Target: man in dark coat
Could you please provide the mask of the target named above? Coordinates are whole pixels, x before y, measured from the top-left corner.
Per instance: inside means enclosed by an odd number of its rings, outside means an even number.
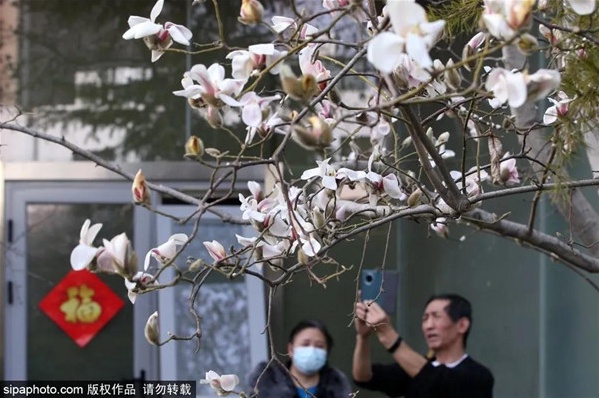
[[[471,304],[464,298],[455,294],[445,294],[431,297],[426,305],[422,321],[422,329],[429,348],[434,354],[434,359],[429,360],[415,351],[404,341],[390,323],[389,317],[376,302],[366,301],[356,303],[356,318],[355,322],[357,334],[353,360],[352,372],[355,383],[362,388],[380,391],[391,397],[492,397],[494,378],[488,369],[467,355],[465,348],[472,321]],[[371,363],[369,336],[374,332],[379,341],[393,356],[395,363],[386,365]]]

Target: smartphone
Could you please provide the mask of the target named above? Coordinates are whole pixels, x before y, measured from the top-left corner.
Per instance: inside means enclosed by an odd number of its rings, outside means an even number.
[[[395,313],[397,300],[398,275],[397,271],[393,271],[376,269],[363,269],[361,273],[361,292],[362,300],[374,300],[389,314]]]

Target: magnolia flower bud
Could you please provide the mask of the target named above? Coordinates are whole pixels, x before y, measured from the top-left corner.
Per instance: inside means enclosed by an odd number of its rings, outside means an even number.
[[[185,157],[188,158],[194,159],[198,158],[202,156],[204,152],[204,146],[203,142],[198,136],[192,135],[187,141],[185,145]]]
[[[222,154],[219,149],[213,148],[206,148],[205,151],[208,155],[215,158],[219,158]]]
[[[538,48],[538,42],[535,37],[528,33],[523,33],[520,37],[517,43],[518,48],[523,54],[528,55],[537,50]]]
[[[311,212],[311,214],[312,222],[316,228],[316,229],[320,229],[326,225],[326,221],[325,217],[321,211],[316,207],[315,206]]]
[[[301,248],[299,248],[297,256],[298,262],[304,265],[309,265],[310,261],[310,259]]]
[[[417,188],[408,198],[407,203],[410,208],[419,204],[423,193],[422,193],[421,189]]]
[[[257,0],[242,0],[242,3],[240,11],[239,21],[245,24],[252,25],[261,22],[263,18],[264,9],[261,3]]]
[[[144,334],[146,339],[149,343],[157,346],[160,344],[159,331],[158,312],[156,311],[152,314],[151,314],[146,323],[144,330]]]
[[[316,116],[311,116],[308,120],[312,127],[312,134],[316,139],[319,147],[326,147],[330,145],[333,140],[331,129],[328,123],[322,119]]]
[[[411,136],[409,136],[401,142],[401,148],[405,148],[411,145],[412,144],[412,140]]]
[[[436,144],[437,146],[442,145],[447,143],[450,137],[450,133],[446,131],[439,135],[436,141]]]
[[[459,90],[462,80],[462,78],[458,71],[454,67],[454,62],[450,59],[447,63],[446,68],[444,74],[444,79],[448,86],[455,90]]]
[[[135,204],[140,204],[149,206],[151,203],[150,194],[147,188],[145,177],[141,169],[137,173],[134,179],[132,186],[132,190],[133,200]]]
[[[298,78],[293,72],[289,66],[283,65],[281,68],[280,73],[281,83],[283,91],[290,97],[303,103],[307,103],[319,91],[318,84],[315,77],[310,74],[304,74]]]
[[[214,106],[210,105],[209,105],[205,111],[204,116],[210,126],[216,129],[222,127],[223,123],[223,119],[221,114],[218,108]]]

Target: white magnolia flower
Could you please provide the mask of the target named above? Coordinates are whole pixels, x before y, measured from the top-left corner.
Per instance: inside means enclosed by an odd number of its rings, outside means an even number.
[[[219,107],[223,105],[221,95],[235,96],[239,95],[246,81],[241,79],[225,79],[225,70],[222,65],[214,63],[210,67],[206,68],[204,64],[195,64],[189,71],[185,73],[182,82],[183,90],[173,92],[175,95],[197,100],[201,98],[206,103],[215,107]]]
[[[206,373],[205,379],[200,379],[200,384],[209,384],[215,391],[219,395],[225,395],[234,390],[239,383],[239,379],[237,375],[233,374],[228,374],[220,376],[214,371],[211,370]]]
[[[316,238],[315,234],[310,234],[308,235],[300,235],[300,241],[303,247],[301,247],[304,252],[308,257],[315,257],[322,247],[320,243]]]
[[[503,68],[494,68],[489,74],[484,88],[493,92],[494,98],[489,101],[490,105],[495,108],[499,107],[507,101],[510,106],[516,108],[524,104],[527,98],[527,89],[525,80],[523,74],[520,72],[511,72]]]
[[[155,4],[151,11],[150,19],[137,16],[130,16],[128,22],[130,29],[125,32],[122,37],[126,40],[143,38],[146,44],[152,51],[152,63],[160,58],[166,49],[170,47],[174,41],[184,45],[189,45],[192,37],[192,32],[185,26],[167,22],[163,25],[156,23],[155,20],[161,12],[164,4],[164,0],[158,0]]]
[[[308,180],[312,178],[317,176],[321,177],[322,181],[322,185],[327,188],[333,190],[337,190],[336,172],[333,166],[329,165],[330,158],[328,158],[323,161],[315,161],[319,166],[315,168],[304,171],[300,178],[300,179],[304,180]]]
[[[243,212],[242,217],[245,220],[251,220],[259,222],[263,222],[266,215],[258,209],[258,201],[254,198],[250,196],[246,198],[243,194],[239,193],[238,197],[240,202],[240,210]]]
[[[177,247],[185,244],[189,239],[187,235],[183,233],[178,233],[173,235],[164,243],[157,247],[150,250],[146,255],[144,263],[144,270],[147,270],[150,264],[151,256],[155,259],[160,263],[164,265],[169,262],[174,258],[177,253]]]
[[[220,99],[228,105],[234,107],[242,107],[242,121],[249,127],[258,128],[263,121],[264,111],[272,101],[278,100],[282,97],[278,95],[266,97],[260,97],[254,91],[245,93],[239,100],[237,100],[225,94],[221,94]]]
[[[94,259],[99,249],[92,246],[94,240],[102,227],[102,223],[91,225],[91,220],[86,219],[80,230],[80,237],[79,244],[72,250],[70,257],[70,262],[73,269],[77,271],[85,269]]]
[[[557,99],[548,98],[548,100],[554,104],[546,110],[543,119],[543,123],[547,125],[553,124],[557,121],[558,117],[564,117],[568,112],[569,108],[569,104],[573,99],[568,98],[566,94],[562,91],[557,93]]]
[[[406,53],[423,68],[430,68],[433,64],[429,51],[437,41],[445,25],[445,21],[439,20],[432,22],[428,22],[425,9],[413,0],[406,0],[402,1],[389,1],[386,7],[389,15],[394,32],[383,32],[374,37],[368,44],[367,55],[368,60],[379,70],[384,73],[391,73],[401,62],[401,54]]]
[[[484,0],[485,9],[482,18],[483,23],[491,35],[499,39],[510,39],[522,28],[527,24],[536,0]]]
[[[99,253],[97,259],[97,263],[99,268],[105,271],[115,273],[125,273],[127,268],[131,251],[130,242],[125,232],[113,237],[110,241],[103,239],[104,250]]]

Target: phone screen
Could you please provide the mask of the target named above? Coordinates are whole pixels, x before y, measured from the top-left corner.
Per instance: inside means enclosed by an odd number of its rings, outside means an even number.
[[[389,314],[395,313],[396,309],[398,281],[398,273],[394,271],[375,269],[364,269],[361,273],[361,292],[362,300],[374,300]]]

